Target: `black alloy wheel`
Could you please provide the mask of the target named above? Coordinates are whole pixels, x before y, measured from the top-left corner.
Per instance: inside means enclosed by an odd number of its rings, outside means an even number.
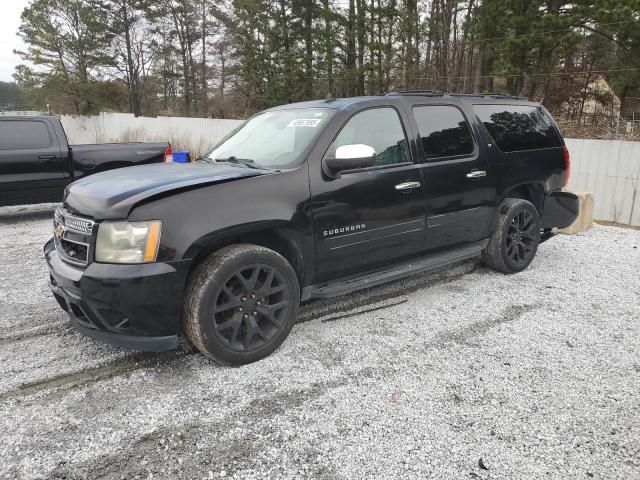
[[[487,245],[483,251],[482,256],[486,264],[492,269],[507,273],[514,273],[524,270],[531,262],[536,254],[540,238],[540,225],[539,214],[535,206],[527,200],[516,198],[506,198],[499,207],[495,225]]]
[[[300,297],[300,285],[297,275],[286,259],[276,252],[265,247],[249,244],[238,244],[221,248],[199,264],[189,278],[186,291],[183,324],[187,339],[205,355],[220,362],[233,365],[247,364],[265,357],[277,349],[288,335],[296,319]]]
[[[538,226],[534,217],[528,210],[521,210],[516,214],[508,225],[507,235],[505,235],[505,246],[507,256],[517,265],[521,265],[528,264],[535,253],[539,238]]]
[[[220,290],[213,308],[212,317],[213,326],[217,336],[230,350],[242,352],[255,351],[268,343],[284,325],[290,306],[289,292],[282,275],[271,266],[261,263],[253,263],[235,271],[226,281]]]

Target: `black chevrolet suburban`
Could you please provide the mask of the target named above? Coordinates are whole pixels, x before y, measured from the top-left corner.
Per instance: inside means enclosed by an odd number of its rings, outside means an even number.
[[[65,187],[75,180],[91,174],[122,167],[167,161],[172,154],[169,142],[153,143],[126,143],[69,145],[60,118],[47,115],[24,115],[4,116],[0,117],[0,206],[52,202],[60,202]]]
[[[336,296],[480,255],[489,267],[508,274],[525,270],[535,255],[539,242],[553,235],[554,229],[572,224],[578,213],[577,196],[563,190],[569,174],[569,154],[554,122],[544,107],[520,97],[481,94],[459,95],[430,92],[398,92],[380,96],[313,101],[276,107],[255,115],[220,142],[210,153],[190,165],[167,164],[140,166],[97,174],[74,183],[66,189],[63,206],[54,213],[54,236],[44,247],[53,294],[76,328],[85,334],[113,343],[144,350],[174,349],[182,334],[203,353],[226,364],[246,364],[270,354],[284,341],[295,321],[299,303],[312,298]]]

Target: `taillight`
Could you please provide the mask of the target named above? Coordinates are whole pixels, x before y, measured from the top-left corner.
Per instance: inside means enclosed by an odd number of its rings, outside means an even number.
[[[163,160],[165,162],[173,162],[173,154],[171,146],[170,146],[165,149]]]
[[[570,175],[570,169],[571,165],[570,158],[570,154],[566,145],[564,145],[563,148],[564,159],[565,165],[565,173],[564,175],[563,186],[566,186],[568,183]]]

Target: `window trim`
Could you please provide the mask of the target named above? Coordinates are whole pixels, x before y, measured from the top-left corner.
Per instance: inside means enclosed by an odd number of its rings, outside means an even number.
[[[415,103],[411,105],[411,112],[416,125],[416,131],[423,157],[421,163],[433,164],[451,161],[472,161],[477,158],[479,151],[478,143],[475,137],[472,126],[464,112],[458,105],[447,103]],[[422,144],[422,139],[418,122],[414,112],[415,107],[444,107],[442,106],[456,108],[461,114],[468,127],[474,149],[468,154],[453,155],[437,157],[427,157]]]
[[[340,175],[354,173],[382,170],[404,166],[414,165],[415,163],[411,151],[409,138],[407,134],[407,130],[400,110],[393,105],[385,104],[380,105],[373,105],[358,110],[354,112],[346,119],[330,142],[320,160],[324,160],[335,141],[345,127],[353,118],[359,114],[369,110],[387,108],[393,109],[396,113],[406,141],[409,160],[405,162],[383,165],[377,165],[370,167],[346,170],[340,171]]]
[[[527,104],[501,103],[473,103],[471,106],[479,122],[486,131],[492,141],[492,143],[501,153],[506,155],[515,154],[523,152],[531,152],[554,149],[561,148],[565,145],[564,140],[551,114],[540,104],[529,105]],[[490,106],[523,107],[527,107],[540,108],[547,114],[549,119],[552,121],[551,125],[556,133],[560,142],[559,146],[546,147],[507,151],[502,150],[489,130],[476,112],[475,109],[476,106],[486,106],[486,105]]]
[[[41,150],[50,148],[54,146],[54,144],[51,130],[50,130],[48,122],[38,119],[29,118],[21,119],[17,119],[0,119],[0,123],[7,122],[13,122],[17,123],[24,122],[39,123],[44,125],[46,131],[49,138],[49,144],[44,146],[34,147],[27,147],[5,148],[0,147],[0,152],[6,152],[20,150]]]

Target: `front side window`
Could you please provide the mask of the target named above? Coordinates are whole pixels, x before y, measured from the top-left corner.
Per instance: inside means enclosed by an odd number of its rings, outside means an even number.
[[[226,137],[211,151],[201,159],[203,160],[218,161],[232,160],[239,161],[262,168],[274,169],[283,168],[293,168],[303,161],[302,155],[311,144],[333,115],[336,110],[328,108],[310,108],[306,109],[298,109],[266,111],[255,116],[243,124]]]
[[[432,161],[440,158],[473,154],[474,146],[469,126],[461,111],[453,106],[434,106],[416,106],[413,110],[425,155],[428,160]]]
[[[399,115],[395,109],[390,107],[368,109],[354,115],[344,126],[329,149],[328,154],[334,154],[337,148],[346,145],[362,144],[370,146],[375,150],[376,166],[382,166],[411,162],[408,145]]]
[[[0,121],[0,149],[4,150],[21,149],[36,149],[50,147],[52,143],[47,126],[43,121],[3,120],[5,121]]]
[[[479,104],[472,107],[489,132],[498,147],[504,152],[508,152],[556,147],[562,146],[561,140],[555,128],[551,119],[540,106],[512,105],[483,105]]]

